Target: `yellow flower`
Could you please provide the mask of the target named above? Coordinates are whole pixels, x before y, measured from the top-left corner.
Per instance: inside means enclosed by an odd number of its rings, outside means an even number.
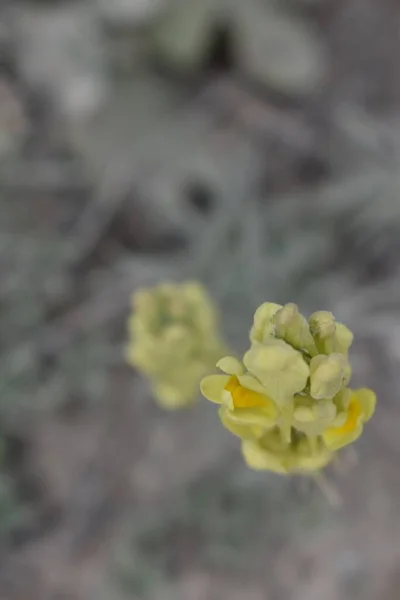
[[[244,363],[250,373],[259,380],[269,396],[277,403],[283,405],[293,400],[294,394],[300,392],[305,388],[309,375],[309,368],[301,353],[282,340],[271,339],[262,344],[254,344],[244,356]]]
[[[153,288],[139,291],[133,295],[132,302],[133,310],[128,323],[129,342],[126,351],[126,360],[149,378],[157,402],[164,408],[171,410],[191,405],[197,398],[199,381],[225,352],[225,347],[219,335],[218,324],[218,313],[206,291],[201,285],[194,281],[181,284],[164,283]]]
[[[337,450],[353,442],[359,438],[362,433],[364,424],[371,418],[375,410],[376,402],[376,396],[374,392],[366,387],[358,390],[350,390],[345,401],[347,405],[345,409],[338,413],[336,424],[326,429],[323,433],[323,438],[327,448],[332,451]]]
[[[229,429],[229,425],[233,424],[231,428],[237,425],[261,427],[265,430],[274,426],[278,415],[278,410],[273,400],[266,394],[266,390],[254,376],[244,372],[243,363],[232,357],[226,357],[217,364],[221,370],[225,370],[226,375],[211,375],[206,377],[201,381],[200,388],[203,395],[212,402],[223,405],[226,410],[220,411],[220,416],[223,423]]]
[[[372,390],[364,389],[354,391],[347,387],[351,377],[351,367],[347,357],[354,336],[346,326],[336,321],[330,311],[315,312],[307,321],[293,302],[284,306],[272,303],[264,303],[256,311],[250,334],[251,345],[241,361],[231,357],[224,358],[216,365],[226,374],[206,376],[201,383],[201,391],[206,398],[221,405],[219,415],[224,427],[242,440],[242,451],[247,464],[252,468],[284,473],[318,471],[327,465],[336,451],[355,440],[361,435],[364,423],[373,415],[376,399]]]

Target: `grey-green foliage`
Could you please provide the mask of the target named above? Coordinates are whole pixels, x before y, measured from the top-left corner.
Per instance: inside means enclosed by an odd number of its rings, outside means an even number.
[[[15,533],[31,527],[33,523],[34,512],[27,506],[21,503],[16,487],[16,483],[10,475],[4,472],[4,466],[7,450],[8,450],[0,433],[0,552],[5,547]]]
[[[221,306],[224,328],[232,345],[239,350],[247,341],[247,332],[254,308],[267,299],[282,302],[296,300],[307,313],[325,306],[334,309],[345,298],[350,298],[358,285],[359,276],[375,253],[388,254],[382,245],[396,237],[398,214],[398,178],[396,171],[398,162],[389,133],[370,117],[347,107],[339,109],[335,115],[327,155],[332,174],[318,186],[294,188],[291,193],[263,194],[254,192],[254,183],[262,173],[262,165],[256,148],[242,135],[234,132],[222,152],[212,146],[214,127],[211,115],[198,104],[174,111],[169,104],[164,116],[162,108],[158,105],[156,126],[138,147],[124,138],[125,171],[134,174],[138,196],[152,232],[157,235],[166,231],[177,231],[187,240],[186,267],[164,272],[165,276],[174,278],[197,277],[205,283]],[[199,182],[211,193],[213,203],[210,216],[201,215],[188,208],[185,198],[186,185],[192,181]],[[100,139],[109,137],[110,122],[97,127],[90,139],[97,140],[97,147],[105,148],[100,164],[113,162],[116,151],[107,151]],[[361,315],[340,305],[340,318],[358,319]],[[147,171],[153,176],[144,179],[140,174]],[[152,81],[148,81],[147,93],[150,94]],[[389,225],[393,233],[386,235]]]
[[[122,547],[116,565],[116,574],[126,593],[151,598],[155,588],[174,581],[180,575],[180,569],[228,569],[249,574],[263,569],[262,546],[267,534],[270,547],[289,536],[294,537],[305,528],[309,530],[328,517],[323,510],[323,503],[318,495],[300,496],[293,486],[290,494],[288,480],[275,480],[273,485],[249,474],[240,468],[216,476],[208,475],[204,476],[177,498],[173,498],[160,510],[156,507],[134,520],[131,525],[131,534],[126,545]]]
[[[102,330],[89,334],[85,331],[71,336],[69,340],[63,340],[64,336],[69,334],[68,322],[62,323],[61,315],[68,313],[75,300],[77,291],[72,288],[71,265],[72,249],[61,234],[48,233],[49,229],[35,225],[36,211],[21,207],[18,201],[4,194],[0,199],[0,442],[5,430],[38,419],[41,411],[50,411],[62,406],[69,400],[78,398],[81,402],[101,400],[107,392],[107,369],[117,354]],[[6,454],[0,458],[0,535],[11,533],[23,525],[27,517],[27,507],[21,503],[15,491],[13,477],[3,475],[3,460],[7,461],[7,447]]]
[[[336,142],[332,144],[330,160],[332,173],[328,180],[314,188],[299,188],[292,193],[261,198],[245,194],[235,180],[231,189],[239,192],[240,198],[221,210],[211,227],[207,230],[205,247],[207,276],[225,308],[233,307],[229,318],[232,327],[237,325],[240,314],[248,313],[265,299],[286,303],[293,298],[307,310],[312,311],[324,306],[339,310],[340,317],[351,320],[353,329],[359,330],[368,325],[368,314],[377,309],[377,298],[383,307],[391,297],[393,307],[398,297],[395,275],[396,271],[397,241],[400,228],[400,181],[398,175],[399,156],[388,130],[370,117],[349,110],[345,121],[341,112],[337,115]],[[377,290],[376,277],[381,280]],[[234,244],[230,233],[234,229]]]
[[[58,247],[56,243],[39,236],[26,236],[21,228],[21,221],[17,218],[18,204],[3,196],[0,201],[0,279],[1,283],[0,292],[0,419],[3,426],[16,418],[23,419],[25,414],[32,411],[38,390],[43,383],[43,379],[40,373],[41,363],[38,346],[38,337],[45,323],[46,315],[46,305],[54,289],[48,289],[54,282],[54,272],[60,278]],[[0,460],[0,539],[7,540],[8,536],[25,525],[28,518],[27,508],[20,501],[16,493],[14,480],[3,473],[4,462],[7,458],[7,447]],[[0,440],[3,439],[4,430],[0,430]]]
[[[220,147],[215,139],[215,115],[205,102],[184,102],[172,84],[146,72],[120,93],[123,101],[111,106],[112,118],[97,121],[81,147],[101,186],[105,183],[112,201],[133,182],[153,236],[172,231],[180,233],[187,242],[184,270],[178,251],[165,269],[159,256],[147,267],[160,278],[200,278],[209,288],[221,307],[224,331],[238,353],[246,343],[253,310],[263,301],[296,301],[306,313],[322,307],[339,310],[337,317],[350,323],[353,330],[371,327],[370,313],[393,303],[382,327],[389,330],[397,318],[398,285],[396,276],[379,284],[357,282],[360,272],[376,253],[386,263],[393,255],[389,242],[398,236],[400,189],[395,137],[368,116],[339,106],[333,122],[328,155],[332,176],[317,187],[296,189],[291,193],[261,194],[254,191],[254,183],[263,172],[258,151],[250,142],[251,134],[233,125]],[[115,356],[104,331],[81,334],[48,356],[48,319],[58,311],[67,311],[65,304],[83,292],[75,289],[70,271],[72,256],[78,256],[74,242],[66,245],[61,236],[25,235],[30,226],[19,226],[18,204],[0,197],[0,416],[13,419],[20,410],[52,409],[74,395],[96,400],[105,391],[106,366]],[[241,69],[262,84],[295,96],[311,93],[325,70],[324,58],[318,58],[320,41],[299,16],[288,16],[278,2],[248,2],[194,3],[202,18],[194,24],[195,12],[179,9],[179,0],[150,27],[155,42],[151,50],[177,69],[196,69],[208,51],[210,29],[222,22],[232,26]],[[146,587],[151,579],[170,567],[164,563],[169,526],[193,530],[202,537],[202,559],[224,563],[242,560],[241,550],[235,547],[236,536],[253,532],[265,497],[255,492],[234,498],[234,507],[226,521],[222,498],[225,492],[214,483],[192,492],[165,516],[151,515],[148,522],[134,534],[136,569],[132,574],[133,554],[127,553],[126,579]],[[185,205],[185,184],[198,179],[213,192],[213,214],[201,217]],[[284,31],[264,61],[263,52],[271,41],[263,38],[271,27],[255,29],[256,40],[251,40],[252,25],[262,14]],[[4,512],[0,505],[0,529],[16,521],[9,510],[15,494],[4,479]],[[156,548],[149,553],[138,547],[156,538]],[[136,265],[134,254],[125,253],[122,262]],[[246,4],[249,11],[243,24],[238,16]],[[285,53],[285,70],[280,69],[281,52]],[[193,40],[178,35],[180,26],[185,32]],[[339,249],[344,255],[341,263],[336,259]],[[282,135],[279,129],[272,131],[272,138]],[[135,272],[131,282],[141,283]],[[22,215],[30,214],[23,205]]]
[[[334,307],[339,298],[353,293],[362,256],[372,260],[371,254],[380,252],[388,222],[395,223],[397,218],[397,160],[388,168],[388,134],[370,117],[340,103],[333,115],[329,106],[325,109],[332,125],[326,153],[332,172],[328,180],[314,189],[299,188],[285,194],[260,196],[252,191],[252,184],[261,172],[256,151],[247,149],[240,134],[232,138],[229,148],[213,154],[210,141],[214,125],[209,115],[197,105],[173,112],[170,99],[156,110],[156,126],[139,148],[129,141],[129,135],[118,135],[118,144],[124,143],[127,172],[133,171],[137,189],[143,194],[151,226],[158,232],[171,228],[177,229],[189,240],[190,256],[184,275],[196,276],[203,280],[223,307],[224,325],[234,345],[243,345],[252,311],[265,298],[288,302],[295,297],[305,310],[314,310],[322,305]],[[168,63],[177,66],[177,57],[182,56],[182,67],[195,72],[206,53],[212,29],[222,23],[232,27],[239,63],[246,47],[245,23],[282,22],[282,35],[278,36],[285,60],[297,76],[303,70],[295,68],[296,61],[310,53],[322,57],[314,33],[297,34],[309,30],[305,15],[289,9],[290,3],[254,0],[248,3],[225,0],[213,3],[195,3],[197,10],[189,11],[190,3],[174,0],[166,3],[158,18],[151,22],[148,33],[154,36],[154,50]],[[203,220],[186,210],[181,193],[190,178],[201,179],[215,194],[215,209],[211,218]],[[136,85],[148,84],[144,95],[160,101],[160,82],[143,77]],[[278,53],[260,52],[262,67],[271,63],[281,76],[282,57]],[[99,148],[104,148],[100,138],[110,138],[111,124],[103,130],[101,124],[97,124],[93,135],[86,136]],[[354,242],[343,266],[335,259],[339,249],[343,251],[348,238]],[[133,123],[143,110],[132,101],[134,116],[123,121]],[[116,153],[104,151],[101,163],[109,165]],[[296,39],[313,39],[302,44],[309,50],[296,49]],[[267,36],[268,29],[260,26],[261,32],[253,35],[258,39]],[[152,175],[146,182],[140,174],[146,170]],[[176,33],[182,29],[191,39]],[[314,59],[305,58],[304,63],[311,65]],[[291,28],[297,32],[293,37],[287,33]],[[289,95],[298,94],[287,87]],[[281,135],[272,130],[272,137]]]
[[[29,507],[22,505],[15,490],[15,482],[8,476],[0,473],[0,551],[2,548],[3,544],[7,544],[14,533],[31,527],[34,521],[34,513]]]

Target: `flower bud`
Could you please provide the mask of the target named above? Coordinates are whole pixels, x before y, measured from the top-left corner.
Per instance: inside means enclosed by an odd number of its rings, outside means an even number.
[[[334,336],[335,342],[334,341],[335,348],[335,352],[347,355],[347,354],[352,343],[354,338],[353,334],[344,324],[336,322],[336,328]]]
[[[335,321],[332,313],[325,311],[319,311],[312,314],[309,318],[309,322],[310,330],[315,342],[318,351],[323,354],[328,354],[334,351],[333,340],[336,328]]]
[[[313,358],[310,363],[310,393],[312,397],[316,399],[333,398],[341,389],[349,369],[348,362],[344,356],[340,354],[332,354],[330,355],[319,355]]]
[[[256,311],[254,315],[253,325],[250,331],[250,341],[254,343],[261,343],[267,340],[274,335],[275,329],[273,318],[277,311],[282,308],[281,305],[273,303],[263,303]]]
[[[295,348],[302,351],[306,351],[309,355],[313,356],[317,354],[317,349],[306,320],[299,312],[297,305],[293,303],[288,303],[274,314],[273,320],[277,337],[281,338]]]

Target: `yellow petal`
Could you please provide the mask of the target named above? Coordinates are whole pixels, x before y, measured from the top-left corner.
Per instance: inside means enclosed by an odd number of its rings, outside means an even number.
[[[363,412],[363,421],[365,422],[369,420],[373,415],[375,411],[376,405],[376,394],[371,390],[367,388],[363,388],[354,390],[354,394],[356,397],[358,402],[362,408]]]
[[[230,378],[228,375],[211,375],[202,379],[200,383],[200,389],[203,396],[212,402],[219,404],[223,403],[223,394],[226,386]]]
[[[233,401],[235,408],[247,408],[258,407],[271,417],[271,419],[275,419],[278,411],[276,404],[270,397],[265,394],[265,390],[259,382],[250,375],[239,375],[238,380],[244,392],[243,398],[246,402],[239,403],[234,395]]]
[[[342,434],[338,434],[334,427],[326,430],[323,434],[323,438],[325,443],[327,447],[330,451],[335,451],[340,449],[352,443],[358,439],[362,435],[363,428],[362,424],[358,424],[353,430],[348,433]],[[336,429],[342,429],[341,427]]]
[[[280,414],[279,423],[281,439],[284,444],[290,444],[292,439],[293,414],[294,406],[293,401],[288,401],[281,407]]]
[[[255,375],[264,387],[266,392],[272,399],[278,403],[283,404],[291,401],[294,394],[301,391],[305,388],[309,374],[309,369],[300,352],[295,350],[282,340],[271,340],[264,344],[255,345],[244,355],[244,363],[251,374]]]
[[[253,405],[262,408],[265,413],[270,415],[271,418],[276,418],[277,412],[277,407],[273,400],[267,395],[265,389],[255,378],[247,374],[246,375],[238,376],[239,383],[244,389],[255,393],[255,395],[248,395],[248,400],[252,400],[253,403],[247,402],[247,406]]]
[[[242,386],[237,376],[232,375],[224,389],[230,393],[232,400],[233,408],[246,408],[263,407],[271,403],[271,400],[264,394],[259,393]]]
[[[267,395],[265,389],[262,385],[256,378],[248,374],[243,375],[238,375],[238,379],[241,385],[246,388],[253,391],[265,396]]]
[[[342,427],[345,423],[347,419],[347,412],[345,412],[343,411],[336,416],[332,424],[332,427],[336,428],[338,427]]]
[[[242,453],[247,464],[251,468],[255,470],[266,470],[281,474],[287,474],[287,469],[282,463],[282,458],[278,455],[276,455],[270,451],[266,450],[256,443],[251,441],[246,440],[242,442]]]
[[[226,389],[226,387],[225,386],[222,396],[222,404],[227,408],[230,410],[234,410],[234,403],[232,395],[232,393]],[[228,379],[228,384],[226,385],[229,385],[229,381]]]
[[[298,421],[303,423],[307,423],[312,422],[316,420],[316,417],[311,408],[303,406],[301,406],[294,409],[294,418]]]
[[[247,424],[243,422],[237,422],[231,418],[231,412],[225,407],[221,407],[219,410],[219,415],[222,423],[225,428],[233,434],[238,437],[244,440],[253,440],[257,439],[263,435],[264,429],[258,425],[251,424]]]
[[[233,410],[229,410],[227,414],[229,419],[234,423],[258,426],[263,428],[265,430],[272,428],[276,425],[276,413],[272,415],[267,411],[260,408],[236,408]]]
[[[328,422],[332,423],[336,415],[336,407],[331,400],[321,400],[313,405],[312,409],[316,419],[319,420],[325,420]]]
[[[227,356],[228,357],[221,358],[216,365],[220,370],[229,375],[242,375],[244,372],[244,368],[242,363],[235,357]]]
[[[323,400],[315,401],[309,396],[295,396],[295,408],[292,426],[299,431],[305,433],[308,438],[317,437],[328,427],[333,424],[336,413],[336,407],[331,400]]]
[[[343,425],[339,427],[331,427],[326,429],[323,434],[324,441],[329,449],[336,450],[356,440],[361,435],[363,428],[363,408],[358,399],[358,397],[354,392],[351,397],[347,413],[347,418]]]

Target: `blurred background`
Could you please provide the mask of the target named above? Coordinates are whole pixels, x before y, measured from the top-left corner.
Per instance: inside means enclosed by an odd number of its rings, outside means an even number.
[[[398,397],[400,353],[400,76],[400,4],[392,0],[2,0],[0,7],[0,592],[2,600],[395,600],[400,597],[400,450]],[[221,308],[223,333],[238,353],[245,348],[253,311],[262,301],[297,302],[304,313],[327,308],[354,331],[356,338],[352,355],[355,383],[376,388],[380,407],[357,446],[359,464],[327,473],[344,501],[335,509],[316,488],[274,475],[253,473],[244,466],[237,441],[221,428],[214,408],[205,402],[178,414],[165,413],[155,405],[146,381],[123,361],[131,291],[167,279],[196,278],[204,283]]]

